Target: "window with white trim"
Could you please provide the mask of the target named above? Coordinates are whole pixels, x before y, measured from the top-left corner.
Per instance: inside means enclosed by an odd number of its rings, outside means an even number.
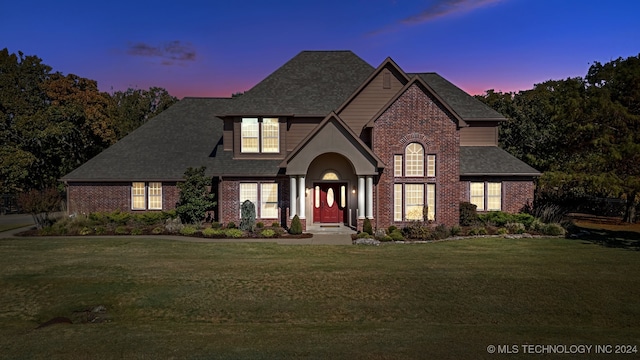
[[[279,132],[280,126],[278,118],[254,118],[242,118],[241,125],[241,153],[280,153],[279,142]]]
[[[256,218],[278,219],[278,185],[275,183],[239,183],[239,208],[243,202],[247,200],[251,201],[256,206]]]
[[[427,220],[435,220],[436,205],[435,198],[435,184],[428,183],[426,184],[394,184],[394,221],[422,221],[424,218],[424,212],[426,204]]]
[[[405,172],[404,176],[409,177],[419,177],[424,176],[424,149],[421,144],[417,143],[411,143],[405,147]]]
[[[470,182],[470,203],[476,205],[478,211],[501,211],[502,195],[502,187],[500,182]]]
[[[402,155],[394,155],[394,176],[397,177],[402,177],[403,157]]]
[[[131,210],[162,210],[163,201],[162,194],[162,182],[132,182],[131,189]]]
[[[435,177],[436,175],[436,165],[435,167],[436,160],[436,156],[434,155],[427,155],[427,177]]]

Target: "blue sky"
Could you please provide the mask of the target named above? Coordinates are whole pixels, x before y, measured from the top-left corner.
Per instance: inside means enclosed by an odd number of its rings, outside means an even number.
[[[164,87],[174,96],[225,96],[248,89],[302,50],[351,50],[375,67],[389,56],[407,72],[437,72],[471,94],[478,94],[490,89],[505,91],[526,90],[543,81],[585,75],[591,63],[598,61],[603,63],[620,57],[637,56],[640,52],[640,1],[552,0],[448,0],[426,1],[383,0],[265,1],[136,1],[48,1],[34,0],[27,2],[4,2],[0,16],[0,48],[7,47],[12,54],[21,51],[27,55],[36,55],[55,70],[96,80],[102,91],[124,90],[129,87],[146,89],[152,86]]]

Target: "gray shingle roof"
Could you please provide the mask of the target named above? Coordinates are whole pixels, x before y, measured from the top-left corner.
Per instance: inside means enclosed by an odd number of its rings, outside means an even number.
[[[340,106],[361,84],[375,69],[351,51],[303,51],[289,61],[240,97],[228,111],[232,114],[273,115],[290,114],[298,116],[313,115],[323,117]]]
[[[420,73],[416,74],[406,74],[410,76],[418,75],[444,100],[448,103],[451,108],[461,117],[466,121],[481,120],[505,120],[504,116],[473,97],[436,73]]]
[[[460,176],[479,176],[483,175],[506,176],[540,176],[539,172],[522,161],[498,147],[492,146],[460,146]]]
[[[207,175],[218,175],[224,173],[231,173],[241,175],[274,175],[278,173],[280,161],[232,160],[232,152],[222,151],[222,139],[223,121],[212,114],[225,111],[233,100],[217,98],[185,98],[150,120],[142,126],[61,179],[65,181],[91,181],[180,180],[187,167],[207,166]]]

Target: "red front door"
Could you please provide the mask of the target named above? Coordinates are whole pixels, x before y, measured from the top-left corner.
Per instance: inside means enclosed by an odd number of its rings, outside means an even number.
[[[343,221],[343,209],[341,206],[341,184],[333,183],[325,183],[323,184],[316,184],[314,187],[314,222],[325,223],[337,223]]]

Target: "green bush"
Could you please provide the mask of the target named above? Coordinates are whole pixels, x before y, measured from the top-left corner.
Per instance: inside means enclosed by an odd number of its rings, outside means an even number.
[[[392,225],[387,228],[387,233],[390,234],[399,228],[395,227],[397,226]]]
[[[169,218],[168,214],[164,212],[146,212],[144,213],[136,214],[133,216],[135,220],[145,225],[156,225],[160,223]]]
[[[180,234],[188,236],[193,235],[197,232],[197,231],[196,227],[189,225],[187,225],[180,229]]]
[[[83,227],[79,232],[79,234],[84,236],[85,235],[89,235],[93,233],[93,230],[91,228],[87,227]]]
[[[524,213],[516,214],[512,214],[500,211],[491,211],[478,216],[481,222],[486,225],[491,226],[504,227],[508,223],[520,223],[524,225],[528,229],[535,219],[532,215]]]
[[[506,223],[504,226],[509,233],[514,234],[523,234],[525,231],[525,225],[521,223],[517,222],[509,222],[511,223]]]
[[[432,229],[427,226],[423,226],[421,222],[416,221],[410,225],[403,228],[403,233],[406,238],[414,240],[422,240],[420,241],[431,240],[433,237]]]
[[[477,223],[478,221],[477,206],[468,202],[461,202],[459,205],[460,218],[459,221],[461,226],[471,226]]]
[[[468,235],[472,236],[479,235],[485,235],[487,234],[487,230],[483,227],[475,227],[471,229],[470,229],[468,233]]]
[[[462,228],[460,226],[454,225],[450,230],[450,235],[453,236],[457,236],[461,234],[462,232]]]
[[[295,215],[293,219],[292,218],[291,226],[289,230],[289,233],[293,235],[297,235],[302,234],[302,225],[298,215]]]
[[[231,238],[240,238],[244,236],[244,232],[242,230],[233,228],[229,228],[231,229],[226,229],[224,232],[226,237]]]
[[[498,228],[496,232],[497,235],[505,235],[509,233],[509,232],[506,228],[500,227],[502,228]]]
[[[371,222],[369,218],[365,218],[363,224],[363,232],[369,234],[369,235],[373,235],[373,230]]]
[[[364,232],[361,232],[355,236],[359,239],[364,238],[372,238],[372,235],[368,233]]]
[[[280,223],[278,222],[273,222],[271,226],[274,228],[280,228]]]
[[[127,235],[130,233],[129,229],[125,226],[124,225],[120,225],[115,228],[115,234],[120,235]]]
[[[215,229],[219,229],[223,226],[218,222],[212,222],[211,224],[211,228]]]
[[[152,234],[159,235],[157,234],[162,234],[164,232],[164,228],[162,227],[156,227],[152,229]]]
[[[207,228],[202,230],[202,234],[206,237],[216,237],[220,238],[221,237],[225,237],[225,231],[221,229],[213,228]]]
[[[262,222],[258,222],[255,224],[256,228],[260,229],[264,228],[264,223]]]
[[[529,229],[530,231],[542,233],[544,228],[545,224],[538,219],[537,218],[530,224]]]
[[[565,230],[560,224],[556,223],[549,223],[551,224],[546,224],[543,228],[543,232],[545,235],[556,236],[564,235],[565,234]]]
[[[450,231],[445,224],[439,224],[433,229],[432,234],[432,238],[437,240],[439,239],[443,239],[448,238],[450,234]]]
[[[403,235],[401,231],[397,229],[389,233],[389,235],[393,241],[403,241],[405,240]]]
[[[207,189],[211,184],[211,177],[205,175],[206,169],[205,167],[194,168],[190,167],[186,169],[183,177],[185,181],[178,182],[177,186],[180,190],[179,195],[179,200],[176,209],[176,213],[183,223],[194,224],[200,224],[205,218],[207,212],[213,209],[216,204],[214,200],[214,194]]]
[[[143,234],[143,230],[140,228],[135,228],[131,230],[131,235],[141,235]]]
[[[109,222],[116,223],[114,224],[121,225],[126,225],[130,218],[131,218],[131,214],[126,212],[122,212],[118,210],[115,211],[110,213],[106,215]]]
[[[266,238],[272,238],[276,236],[276,232],[274,230],[270,229],[265,229],[260,232],[260,236]]]
[[[255,205],[249,200],[245,200],[241,206],[241,220],[239,228],[245,231],[253,231],[255,226],[256,212]]]
[[[383,242],[388,242],[393,241],[392,237],[388,235],[384,235],[386,236],[381,237],[379,240]]]
[[[106,228],[103,226],[97,226],[95,229],[95,234],[98,235],[102,235],[106,232]]]
[[[237,227],[235,223],[231,221],[228,223],[227,224],[226,228],[229,229],[235,229]]]

